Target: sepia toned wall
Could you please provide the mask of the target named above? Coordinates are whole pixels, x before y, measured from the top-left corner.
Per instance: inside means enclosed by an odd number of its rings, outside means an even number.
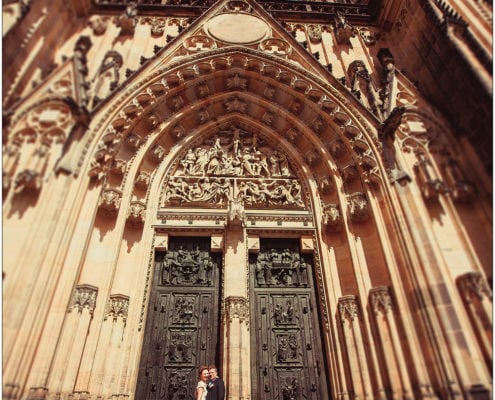
[[[211,236],[211,251],[223,254],[220,371],[227,385],[227,399],[252,399],[252,314],[248,255],[259,251],[260,238],[298,238],[302,251],[313,255],[330,398],[394,398],[483,399],[491,397],[492,332],[492,223],[491,178],[486,172],[491,156],[475,138],[492,136],[488,121],[491,94],[483,88],[479,107],[465,108],[462,86],[453,85],[452,94],[444,94],[445,82],[456,82],[470,64],[475,70],[485,59],[460,46],[468,54],[449,78],[425,70],[415,26],[429,25],[425,3],[387,4],[376,24],[364,24],[341,15],[326,23],[302,19],[279,22],[255,1],[220,1],[195,18],[135,8],[101,9],[89,2],[33,1],[24,11],[14,2],[3,5],[4,14],[16,21],[4,26],[3,130],[3,398],[7,399],[135,399],[156,250],[167,250],[169,236]],[[232,156],[236,130],[244,132],[242,145],[258,172],[228,170],[224,163],[215,171],[185,169],[188,150],[213,149],[217,138],[221,152]],[[263,172],[255,149],[261,149],[267,158],[284,155],[290,173]],[[240,194],[240,180],[249,177],[257,188],[272,184],[265,194],[271,201]],[[483,71],[471,74],[474,90],[491,85],[491,74]],[[485,22],[473,33],[483,53],[490,45]],[[456,1],[458,13],[470,21],[482,18],[481,12]],[[185,193],[171,190],[180,176],[189,183]],[[214,193],[210,182],[225,184],[225,196]],[[465,131],[473,119],[473,136]],[[451,41],[438,37],[438,46]],[[447,106],[449,96],[459,99]]]

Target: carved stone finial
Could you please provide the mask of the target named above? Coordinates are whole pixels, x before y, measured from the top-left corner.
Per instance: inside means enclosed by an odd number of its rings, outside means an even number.
[[[475,196],[476,191],[474,185],[464,177],[464,175],[459,165],[456,160],[450,158],[447,162],[445,169],[451,188],[451,194],[454,200],[458,202],[468,202],[472,201]]]
[[[319,151],[315,148],[313,148],[311,149],[305,153],[305,158],[309,165],[314,166],[318,164],[321,160],[321,155]]]
[[[166,153],[166,151],[164,147],[160,145],[155,145],[151,151],[150,156],[153,161],[157,163],[161,162],[163,159]]]
[[[321,42],[322,38],[322,34],[323,30],[322,25],[318,24],[312,24],[308,26],[307,31],[309,38],[311,43],[315,44]]]
[[[335,185],[333,180],[331,176],[327,175],[324,175],[317,178],[316,181],[318,188],[323,194],[330,193],[335,189]]]
[[[130,36],[134,35],[135,27],[137,24],[136,15],[137,17],[137,8],[136,3],[130,1],[127,5],[123,14],[120,15],[117,19],[117,24],[121,29],[119,36]]]
[[[112,188],[103,189],[99,202],[99,210],[103,212],[106,216],[113,217],[118,213],[120,206],[122,196],[122,192],[120,190]]]
[[[146,204],[140,201],[131,201],[127,218],[129,225],[135,228],[141,228],[144,223],[146,212]]]
[[[334,18],[334,32],[338,43],[341,44],[351,45],[350,38],[355,36],[355,28],[350,25],[343,14],[339,12],[337,12]]]
[[[434,167],[430,159],[422,152],[418,152],[417,155],[418,160],[414,166],[414,168],[417,174],[421,191],[423,195],[426,200],[435,200],[438,198],[438,194],[444,194],[448,192],[448,188],[442,180],[440,180]]]
[[[18,174],[15,178],[14,183],[14,192],[19,193],[25,191],[40,191],[42,183],[42,178],[40,172],[35,170],[29,169],[25,169]]]
[[[136,187],[145,191],[148,187],[151,179],[151,175],[149,171],[140,170],[136,178],[134,183]]]

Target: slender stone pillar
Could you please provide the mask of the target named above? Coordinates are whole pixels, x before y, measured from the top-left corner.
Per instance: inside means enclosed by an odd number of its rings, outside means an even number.
[[[75,287],[70,305],[68,310],[69,314],[66,321],[59,346],[59,350],[54,362],[48,386],[55,395],[58,393],[65,394],[72,392],[79,367],[81,357],[95,306],[98,289],[92,285],[82,284]]]
[[[379,337],[384,360],[389,377],[392,397],[394,399],[413,399],[412,385],[410,381],[405,358],[402,349],[398,335],[397,326],[392,308],[392,300],[390,294],[389,288],[385,286],[380,286],[370,290],[370,301],[374,316],[376,326]]]
[[[251,391],[250,354],[249,309],[247,296],[248,290],[247,250],[245,230],[240,226],[231,225],[226,231],[225,240],[224,283],[224,291],[225,295],[223,320],[224,324],[224,342],[223,367],[224,378],[226,385],[226,400],[249,399]]]
[[[225,333],[226,355],[224,364],[226,364],[225,373],[225,378],[228,388],[227,399],[246,399],[250,398],[250,384],[251,380],[250,373],[250,351],[249,320],[249,311],[248,300],[244,297],[239,297],[231,296],[225,299]]]
[[[466,310],[473,325],[473,329],[477,337],[484,356],[489,368],[491,368],[493,359],[492,348],[493,326],[493,313],[492,292],[482,274],[478,272],[469,272],[457,278],[458,286],[465,303]]]
[[[113,393],[108,393],[113,383],[119,380],[120,367],[123,357],[122,346],[122,342],[126,325],[126,320],[128,315],[129,303],[129,297],[124,295],[116,294],[110,296],[105,313],[105,319],[104,324],[111,324],[112,329],[110,338],[109,339],[109,351],[105,359],[103,371],[103,382],[102,387],[107,390],[107,394],[111,394]]]
[[[96,353],[92,370],[92,376],[89,388],[90,393],[98,393],[110,387],[111,380],[116,378],[114,374],[120,372],[115,366],[118,366],[122,355],[119,351],[119,347],[124,331],[125,321],[127,317],[129,302],[129,297],[124,295],[110,295],[109,299],[107,303],[99,337],[99,349]]]
[[[371,398],[373,394],[371,381],[368,372],[366,357],[362,335],[359,318],[359,307],[357,297],[353,295],[349,295],[339,298],[338,304],[344,338],[349,365],[350,375],[354,392],[354,396],[350,397],[361,398]]]

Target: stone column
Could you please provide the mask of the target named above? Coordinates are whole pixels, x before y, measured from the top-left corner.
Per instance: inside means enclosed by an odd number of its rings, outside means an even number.
[[[118,379],[117,375],[120,371],[118,367],[122,357],[122,351],[119,351],[124,333],[125,323],[128,315],[129,297],[124,295],[117,294],[110,296],[106,306],[105,312],[98,340],[98,350],[95,355],[89,389],[88,391],[92,394],[101,392],[109,389],[111,385],[112,380]]]
[[[368,371],[366,357],[359,318],[359,307],[357,297],[353,295],[350,295],[339,298],[338,304],[344,338],[345,348],[347,355],[349,365],[350,377],[355,395],[350,397],[361,398],[371,398],[373,395],[372,385]]]
[[[380,340],[380,345],[386,366],[386,370],[389,376],[392,399],[412,399],[413,395],[411,383],[409,378],[407,366],[398,334],[397,326],[392,308],[392,300],[390,294],[389,288],[385,286],[380,286],[370,290],[370,301],[372,310],[374,314],[374,320]]]
[[[251,393],[250,352],[249,311],[249,305],[247,295],[248,291],[247,248],[245,231],[242,226],[229,225],[225,235],[224,280],[224,293],[225,297],[223,315],[224,330],[223,343],[224,341],[223,371],[226,388],[226,400],[232,400],[249,399]]]
[[[48,386],[53,394],[57,397],[57,393],[67,394],[72,393],[80,362],[95,307],[98,288],[86,284],[76,285],[68,311],[69,314],[67,318],[52,369],[52,373],[49,378]]]
[[[469,272],[457,278],[458,287],[464,300],[465,307],[473,326],[476,336],[478,340],[489,369],[492,365],[493,358],[492,351],[493,323],[493,313],[492,292],[482,274],[478,272]]]

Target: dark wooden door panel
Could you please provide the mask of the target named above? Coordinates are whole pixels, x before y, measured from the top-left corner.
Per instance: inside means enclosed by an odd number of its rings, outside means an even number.
[[[219,309],[221,256],[210,253],[210,238],[191,238],[170,238],[168,251],[155,253],[155,267],[143,343],[136,393],[136,400],[192,400],[198,379],[197,370],[198,366],[217,362],[219,335]]]
[[[313,281],[312,260],[307,256],[300,254],[297,241],[262,239],[260,254],[250,255],[250,267],[252,272],[252,322],[253,398],[267,400],[328,400],[329,394],[325,369],[324,351],[321,340],[321,326],[318,313]]]

